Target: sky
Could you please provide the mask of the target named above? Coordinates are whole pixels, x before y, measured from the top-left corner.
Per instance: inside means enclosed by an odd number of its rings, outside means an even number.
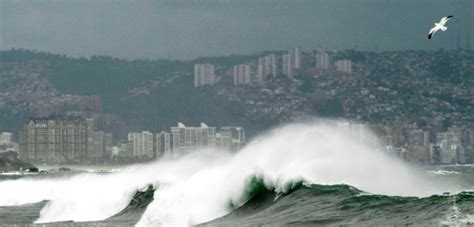
[[[0,0],[0,50],[18,48],[45,51],[79,57],[86,57],[94,55],[104,55],[132,59],[140,58],[159,59],[167,58],[176,59],[190,59],[202,56],[218,56],[234,54],[249,54],[267,50],[281,50],[298,46],[307,51],[317,49],[329,50],[333,49],[384,50],[429,49],[468,47],[469,40],[471,49],[474,49],[474,0],[139,0],[133,1],[121,0]],[[427,33],[434,23],[445,15],[454,15],[454,20],[448,22],[448,31],[438,34],[431,40],[427,40]]]

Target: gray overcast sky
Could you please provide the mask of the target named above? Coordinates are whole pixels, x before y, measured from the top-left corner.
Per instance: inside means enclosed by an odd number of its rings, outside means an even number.
[[[0,0],[0,49],[21,48],[40,50],[76,56],[105,55],[129,58],[170,58],[179,59],[206,56],[252,53],[264,50],[286,49],[292,46],[300,45],[305,50],[315,49],[320,47],[324,49],[341,49],[354,48],[357,39],[359,49],[365,50],[410,49],[430,49],[466,47],[468,30],[470,34],[471,48],[474,48],[474,19],[471,4],[474,0],[160,0],[156,1],[146,0],[129,1],[121,0],[46,0],[38,1]],[[450,14],[454,15],[455,20],[448,22],[449,31],[436,35],[432,41],[426,40],[427,30],[441,17]]]

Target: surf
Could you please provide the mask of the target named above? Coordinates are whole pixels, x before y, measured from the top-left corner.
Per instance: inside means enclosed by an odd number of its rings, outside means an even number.
[[[296,182],[302,182],[306,185],[331,185],[346,184],[368,193],[395,196],[429,196],[449,191],[455,193],[466,189],[459,185],[445,185],[430,181],[417,170],[392,157],[377,150],[380,145],[376,137],[367,129],[363,129],[364,141],[360,136],[349,133],[341,127],[341,121],[315,119],[281,126],[264,133],[253,140],[237,153],[211,149],[201,150],[177,159],[164,159],[151,163],[124,168],[120,171],[106,174],[86,173],[68,177],[49,179],[19,179],[0,182],[0,206],[20,205],[48,200],[36,223],[64,221],[93,221],[104,220],[118,213],[127,207],[137,190],[151,184],[156,188],[153,200],[148,206],[136,226],[196,225],[221,217],[246,204],[254,194],[252,184],[255,178],[260,179],[262,185],[280,195],[290,192]]]

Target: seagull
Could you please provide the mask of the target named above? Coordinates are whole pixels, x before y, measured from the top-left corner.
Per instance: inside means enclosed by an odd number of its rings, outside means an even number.
[[[445,16],[447,17],[443,17],[438,23],[434,23],[435,26],[429,31],[428,39],[431,39],[434,34],[439,30],[446,31],[447,29],[447,27],[445,25],[448,20],[449,20],[454,16]]]

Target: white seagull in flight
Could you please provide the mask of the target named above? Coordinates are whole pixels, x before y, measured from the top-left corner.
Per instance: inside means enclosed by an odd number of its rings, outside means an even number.
[[[429,31],[428,39],[431,39],[434,34],[439,30],[446,31],[447,29],[447,27],[445,25],[448,20],[449,20],[454,16],[445,16],[447,17],[443,17],[438,23],[434,23],[435,26]]]

